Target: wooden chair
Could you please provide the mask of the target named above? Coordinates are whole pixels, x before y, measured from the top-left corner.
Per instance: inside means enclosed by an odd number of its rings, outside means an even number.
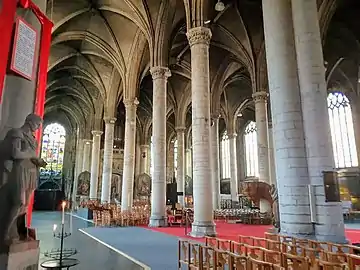
[[[284,269],[299,270],[309,270],[311,269],[310,264],[307,258],[303,257],[304,256],[295,255],[287,253],[283,253],[283,264],[282,266],[286,268]]]
[[[247,267],[246,269],[251,270],[284,270],[285,268],[279,265],[275,265],[271,263],[262,261],[262,260],[257,259],[250,256],[249,256],[247,260],[248,260]]]
[[[178,243],[178,269],[182,269],[183,264],[184,265],[188,266],[188,270],[189,269],[189,265],[191,261],[191,255],[190,244],[188,241],[180,239]]]

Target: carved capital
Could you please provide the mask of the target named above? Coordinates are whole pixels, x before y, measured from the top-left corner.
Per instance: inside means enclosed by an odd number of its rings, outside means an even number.
[[[117,119],[112,117],[105,117],[104,120],[105,124],[115,124],[115,123]]]
[[[182,126],[177,126],[179,127],[175,127],[175,131],[178,133],[185,133],[186,129],[186,127]]]
[[[197,28],[192,28],[188,30],[187,35],[186,33],[190,46],[191,47],[197,44],[204,44],[208,46],[210,45],[210,39],[211,41],[212,34],[210,29],[205,27],[195,27]]]
[[[101,131],[95,130],[91,132],[93,136],[101,136],[103,133],[103,131]]]
[[[125,108],[136,107],[139,105],[139,102],[136,96],[134,99],[124,99],[123,102],[125,106]]]
[[[153,80],[162,79],[166,79],[171,76],[171,72],[169,68],[165,67],[162,67],[158,66],[156,67],[152,67],[150,70],[150,72],[152,76]]]
[[[258,91],[260,92],[255,92],[252,96],[255,103],[262,102],[266,103],[269,95],[267,92],[263,91]]]

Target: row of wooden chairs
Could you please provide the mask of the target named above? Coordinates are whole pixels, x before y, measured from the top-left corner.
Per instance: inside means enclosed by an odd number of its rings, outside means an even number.
[[[240,256],[250,257],[254,259],[272,264],[281,267],[288,267],[289,261],[295,268],[284,268],[288,269],[359,269],[356,268],[360,261],[360,256],[357,255],[360,251],[359,247],[351,245],[341,245],[332,243],[313,241],[315,240],[307,240],[284,236],[271,234],[267,234],[266,236],[274,239],[264,238],[260,238],[248,236],[239,236],[239,241],[224,240],[219,238],[209,237],[206,238],[205,246],[209,247]]]
[[[357,269],[357,263],[360,257],[349,253],[346,261],[334,261],[328,256],[318,256],[314,250],[306,254],[297,254],[286,252],[271,250],[261,247],[256,247],[245,244],[242,244],[241,253],[236,249],[225,250],[215,246],[203,245],[185,240],[179,240],[179,247],[178,269],[183,269],[184,265],[188,269],[217,269],[221,270],[226,269],[233,270],[248,269],[246,270],[275,269],[282,269],[305,270],[319,269],[330,270],[346,269],[353,270]]]
[[[255,209],[218,209],[214,211],[214,219],[217,220],[223,220],[227,222],[231,221],[230,220],[239,222],[240,223],[256,225],[268,225],[272,223],[272,213],[260,213],[259,210]]]

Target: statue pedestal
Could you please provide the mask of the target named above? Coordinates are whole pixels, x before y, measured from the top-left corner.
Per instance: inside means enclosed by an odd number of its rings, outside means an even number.
[[[38,270],[40,251],[39,244],[39,240],[33,240],[31,241],[24,241],[12,244],[9,248],[8,252],[4,252],[0,254],[0,269],[13,270],[25,269],[30,270]]]

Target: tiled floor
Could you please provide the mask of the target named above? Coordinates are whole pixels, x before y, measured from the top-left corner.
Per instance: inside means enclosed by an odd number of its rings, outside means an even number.
[[[81,263],[77,266],[70,269],[74,270],[137,270],[141,269],[140,267],[122,256],[78,231],[78,229],[90,227],[93,225],[92,224],[83,220],[73,217],[72,223],[73,227],[73,234],[65,240],[65,248],[76,248],[79,253],[73,257],[77,258]],[[41,248],[40,263],[48,258],[43,256],[43,252],[59,247],[60,243],[59,239],[54,238],[52,232],[54,223],[60,226],[61,220],[61,212],[35,212],[33,215],[32,227],[36,229],[37,237],[40,241],[40,250]],[[69,230],[70,215],[65,216],[66,231]]]

